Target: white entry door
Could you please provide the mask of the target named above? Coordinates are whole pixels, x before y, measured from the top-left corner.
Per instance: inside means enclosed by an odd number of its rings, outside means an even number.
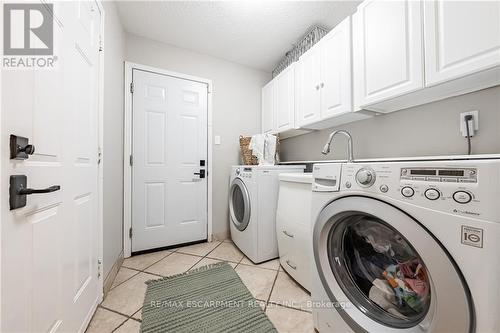
[[[58,58],[55,69],[2,70],[1,131],[1,198],[1,332],[84,332],[102,294],[101,283],[98,273],[98,114],[100,9],[94,1],[60,2],[54,4],[54,53]],[[27,195],[25,207],[11,209],[9,202],[9,184],[12,175],[26,175],[28,188],[43,189],[58,185],[61,189],[48,193]],[[35,148],[34,154],[23,160],[9,159],[9,142],[11,134],[26,137]]]
[[[133,69],[132,136],[132,251],[135,252],[189,242],[207,239],[207,180],[206,176],[207,154],[207,132],[208,88],[207,84],[166,75]]]

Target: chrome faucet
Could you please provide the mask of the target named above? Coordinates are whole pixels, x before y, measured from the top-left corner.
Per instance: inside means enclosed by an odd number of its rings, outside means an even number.
[[[352,137],[348,131],[344,130],[336,130],[330,134],[329,138],[322,151],[322,154],[327,155],[330,151],[330,147],[332,142],[335,135],[340,134],[347,136],[348,140],[348,163],[349,163],[353,162],[354,158],[353,157],[353,148]]]

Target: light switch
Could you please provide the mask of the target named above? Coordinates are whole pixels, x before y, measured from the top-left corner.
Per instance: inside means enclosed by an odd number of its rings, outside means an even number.
[[[214,144],[216,145],[220,145],[221,143],[221,137],[217,135],[215,136],[214,137]]]

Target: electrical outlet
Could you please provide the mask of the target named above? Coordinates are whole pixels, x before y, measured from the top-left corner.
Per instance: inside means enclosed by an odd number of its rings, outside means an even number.
[[[460,113],[460,117],[459,121],[460,127],[460,132],[463,137],[467,137],[467,133],[465,120],[464,119],[466,115],[472,115],[473,117],[471,121],[474,124],[471,124],[470,131],[471,136],[472,136],[478,131],[479,127],[479,110],[476,110],[472,111],[464,112]]]

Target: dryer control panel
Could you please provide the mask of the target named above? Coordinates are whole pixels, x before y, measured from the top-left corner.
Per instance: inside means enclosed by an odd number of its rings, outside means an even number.
[[[238,176],[244,178],[251,178],[252,176],[252,168],[248,168],[242,167],[244,168],[236,168],[234,172],[235,172],[235,176]]]

